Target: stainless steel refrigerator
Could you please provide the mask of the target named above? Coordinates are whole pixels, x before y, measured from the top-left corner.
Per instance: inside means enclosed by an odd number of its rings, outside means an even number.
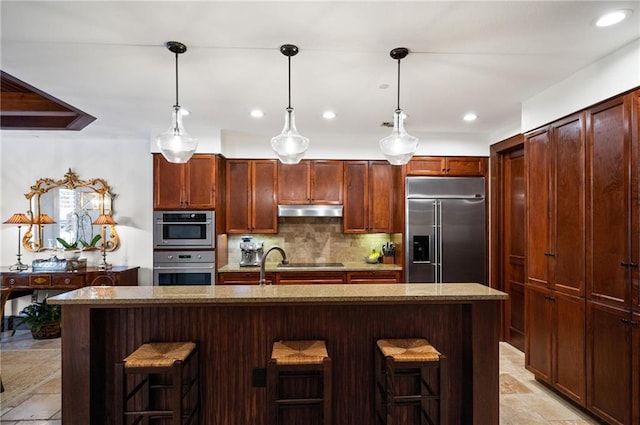
[[[487,269],[485,231],[485,179],[481,177],[407,177],[406,222],[406,281],[416,283],[475,282],[485,284]]]

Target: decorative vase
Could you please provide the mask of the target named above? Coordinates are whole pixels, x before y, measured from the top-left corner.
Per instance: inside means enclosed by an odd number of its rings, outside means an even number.
[[[59,322],[50,322],[45,324],[37,331],[34,330],[34,327],[31,328],[31,333],[33,338],[38,340],[45,339],[50,339],[59,338],[61,335],[61,326]]]
[[[69,261],[73,261],[78,260],[82,252],[82,251],[78,249],[74,249],[72,250],[64,250],[63,249],[62,254],[65,259]]]

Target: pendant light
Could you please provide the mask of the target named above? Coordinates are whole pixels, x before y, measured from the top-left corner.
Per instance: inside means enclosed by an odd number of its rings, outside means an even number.
[[[398,66],[397,108],[394,113],[394,126],[390,135],[380,140],[380,147],[385,157],[391,165],[402,165],[408,163],[411,158],[415,153],[418,145],[418,138],[408,134],[404,128],[404,120],[405,116],[403,112],[400,108],[400,61],[408,55],[409,51],[407,48],[396,48],[390,51],[390,57],[397,61]]]
[[[176,41],[168,41],[166,44],[167,49],[175,54],[175,86],[176,100],[173,108],[172,119],[172,123],[168,130],[156,138],[157,144],[162,154],[169,162],[176,163],[186,163],[191,157],[195,151],[197,146],[197,140],[189,135],[185,130],[182,123],[183,112],[178,101],[178,55],[184,53],[187,49],[186,45]]]
[[[299,134],[296,128],[294,111],[291,105],[291,57],[296,55],[299,51],[297,46],[289,44],[285,44],[280,47],[280,52],[284,55],[288,57],[288,106],[286,110],[284,127],[281,133],[271,139],[271,145],[282,163],[287,164],[296,164],[300,162],[309,145],[309,139]]]

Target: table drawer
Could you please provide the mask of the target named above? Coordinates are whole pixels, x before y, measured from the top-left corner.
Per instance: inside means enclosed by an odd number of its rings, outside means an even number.
[[[2,286],[7,287],[29,287],[29,276],[2,276]]]
[[[33,288],[50,288],[51,286],[51,279],[52,279],[51,275],[31,275],[29,279],[29,285]]]
[[[84,276],[78,275],[60,275],[62,276],[52,275],[51,286],[55,288],[73,289],[83,287],[84,285]]]

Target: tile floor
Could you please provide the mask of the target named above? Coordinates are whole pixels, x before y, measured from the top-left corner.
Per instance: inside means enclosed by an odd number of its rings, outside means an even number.
[[[12,380],[18,387],[0,394],[0,424],[5,425],[61,425],[60,339],[41,341],[32,340],[29,331],[18,331],[13,337],[7,332],[2,333],[0,339],[0,371],[6,387]],[[524,354],[506,343],[500,343],[500,425],[573,425],[596,424],[599,423],[534,380],[532,375],[524,369]]]

